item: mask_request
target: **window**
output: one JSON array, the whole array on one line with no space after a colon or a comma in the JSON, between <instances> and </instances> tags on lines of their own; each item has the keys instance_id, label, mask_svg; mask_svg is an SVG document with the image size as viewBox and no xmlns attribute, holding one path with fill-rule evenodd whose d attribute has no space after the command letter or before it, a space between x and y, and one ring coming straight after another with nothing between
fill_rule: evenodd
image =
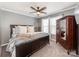
<instances>
[{"instance_id":1,"label":"window","mask_svg":"<svg viewBox=\"0 0 79 59\"><path fill-rule=\"evenodd\" d=\"M48 19L42 19L42 32L48 33L49 32L49 28L47 27L49 27L49 23Z\"/></svg>"},{"instance_id":2,"label":"window","mask_svg":"<svg viewBox=\"0 0 79 59\"><path fill-rule=\"evenodd\" d=\"M42 32L49 33L49 30L51 34L56 34L56 20L61 18L63 16L61 15L59 16L53 17L49 19L48 18L46 19L42 19Z\"/></svg>"},{"instance_id":3,"label":"window","mask_svg":"<svg viewBox=\"0 0 79 59\"><path fill-rule=\"evenodd\" d=\"M50 30L51 34L55 34L56 36L56 20L62 18L62 15L58 16L55 17L51 18L50 19Z\"/></svg>"}]
</instances>

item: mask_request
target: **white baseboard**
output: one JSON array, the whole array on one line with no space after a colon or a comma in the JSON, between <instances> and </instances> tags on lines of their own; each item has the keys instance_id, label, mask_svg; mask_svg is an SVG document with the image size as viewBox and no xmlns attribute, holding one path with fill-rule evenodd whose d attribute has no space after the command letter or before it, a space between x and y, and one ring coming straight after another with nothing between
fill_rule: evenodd
<instances>
[{"instance_id":1,"label":"white baseboard","mask_svg":"<svg viewBox=\"0 0 79 59\"><path fill-rule=\"evenodd\" d=\"M6 44L1 44L1 46L5 46L9 43L4 43Z\"/></svg>"}]
</instances>

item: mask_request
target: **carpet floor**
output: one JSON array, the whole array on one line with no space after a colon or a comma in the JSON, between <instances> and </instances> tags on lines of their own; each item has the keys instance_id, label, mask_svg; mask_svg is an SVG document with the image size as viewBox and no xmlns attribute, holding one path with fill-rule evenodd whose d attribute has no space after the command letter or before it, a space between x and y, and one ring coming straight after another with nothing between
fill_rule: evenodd
<instances>
[{"instance_id":1,"label":"carpet floor","mask_svg":"<svg viewBox=\"0 0 79 59\"><path fill-rule=\"evenodd\" d=\"M66 50L58 43L56 43L56 42L51 40L50 42L51 43L47 45L43 48L38 51L32 55L30 56L33 57L76 57L77 56L75 52L76 51L73 51L69 54L71 55L68 55Z\"/></svg>"}]
</instances>

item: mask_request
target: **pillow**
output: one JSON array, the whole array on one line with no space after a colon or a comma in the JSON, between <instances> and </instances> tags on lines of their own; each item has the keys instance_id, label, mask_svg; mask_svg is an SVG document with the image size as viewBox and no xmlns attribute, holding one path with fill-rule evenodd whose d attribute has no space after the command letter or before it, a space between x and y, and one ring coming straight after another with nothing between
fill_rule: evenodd
<instances>
[{"instance_id":1,"label":"pillow","mask_svg":"<svg viewBox=\"0 0 79 59\"><path fill-rule=\"evenodd\" d=\"M16 34L16 31L15 30L17 29L13 28L12 29L13 33L11 34Z\"/></svg>"},{"instance_id":2,"label":"pillow","mask_svg":"<svg viewBox=\"0 0 79 59\"><path fill-rule=\"evenodd\" d=\"M12 37L16 37L16 29L14 28L12 28L12 33L13 31L12 36Z\"/></svg>"},{"instance_id":3,"label":"pillow","mask_svg":"<svg viewBox=\"0 0 79 59\"><path fill-rule=\"evenodd\" d=\"M26 34L27 32L27 26L16 26L16 34Z\"/></svg>"},{"instance_id":4,"label":"pillow","mask_svg":"<svg viewBox=\"0 0 79 59\"><path fill-rule=\"evenodd\" d=\"M34 31L34 26L28 26L27 30L28 28L27 32L28 30L28 33L33 33Z\"/></svg>"}]
</instances>

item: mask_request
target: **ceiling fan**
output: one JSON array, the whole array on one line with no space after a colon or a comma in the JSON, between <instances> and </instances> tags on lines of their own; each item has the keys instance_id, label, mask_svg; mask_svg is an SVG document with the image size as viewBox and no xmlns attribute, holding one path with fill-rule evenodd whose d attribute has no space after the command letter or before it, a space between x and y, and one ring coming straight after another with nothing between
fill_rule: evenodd
<instances>
[{"instance_id":1,"label":"ceiling fan","mask_svg":"<svg viewBox=\"0 0 79 59\"><path fill-rule=\"evenodd\" d=\"M39 16L41 14L48 14L46 12L42 12L46 9L46 7L40 8L39 6L35 8L31 6L30 8L34 10L36 12L29 12L31 13L35 13Z\"/></svg>"}]
</instances>

